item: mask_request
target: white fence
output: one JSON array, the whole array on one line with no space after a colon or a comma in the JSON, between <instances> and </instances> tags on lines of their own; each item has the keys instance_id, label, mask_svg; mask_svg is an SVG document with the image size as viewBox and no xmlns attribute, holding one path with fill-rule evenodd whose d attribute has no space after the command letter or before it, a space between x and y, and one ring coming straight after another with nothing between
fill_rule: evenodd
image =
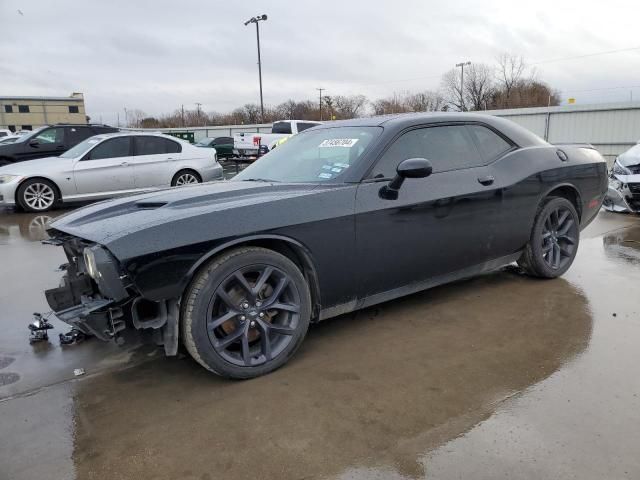
<instances>
[{"instance_id":1,"label":"white fence","mask_svg":"<svg viewBox=\"0 0 640 480\"><path fill-rule=\"evenodd\" d=\"M591 143L611 163L615 156L625 151L640 140L640 102L629 102L625 103L531 108L504 110L493 110L481 112L507 118L523 126L551 143ZM204 137L227 136L243 132L269 132L272 124L253 124L251 125L239 125L154 129L165 132L194 132L196 142Z\"/></svg>"}]
</instances>

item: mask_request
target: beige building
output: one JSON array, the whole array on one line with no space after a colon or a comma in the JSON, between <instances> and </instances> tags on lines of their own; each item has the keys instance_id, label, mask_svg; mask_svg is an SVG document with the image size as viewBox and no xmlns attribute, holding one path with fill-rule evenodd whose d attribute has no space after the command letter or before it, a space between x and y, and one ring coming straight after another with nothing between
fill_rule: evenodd
<instances>
[{"instance_id":1,"label":"beige building","mask_svg":"<svg viewBox=\"0 0 640 480\"><path fill-rule=\"evenodd\" d=\"M0 128L9 129L13 131L36 129L41 126L62 123L87 124L83 93L74 93L69 97L58 97L0 96Z\"/></svg>"}]
</instances>

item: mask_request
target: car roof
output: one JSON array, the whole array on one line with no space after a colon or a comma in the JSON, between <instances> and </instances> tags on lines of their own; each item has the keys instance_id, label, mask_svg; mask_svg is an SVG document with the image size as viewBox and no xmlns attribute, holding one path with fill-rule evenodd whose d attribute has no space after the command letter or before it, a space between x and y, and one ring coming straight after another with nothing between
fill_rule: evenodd
<instances>
[{"instance_id":1,"label":"car roof","mask_svg":"<svg viewBox=\"0 0 640 480\"><path fill-rule=\"evenodd\" d=\"M427 124L465 122L476 122L486 124L501 132L521 146L529 146L546 144L546 142L528 130L511 121L492 115L464 112L427 112L423 113L412 113L394 114L330 122L318 127L314 127L314 131L324 128L341 127L382 127L387 129L400 131L410 127Z\"/></svg>"},{"instance_id":2,"label":"car roof","mask_svg":"<svg viewBox=\"0 0 640 480\"><path fill-rule=\"evenodd\" d=\"M92 138L98 137L103 139L110 138L128 136L151 136L170 139L184 143L189 143L179 138L159 132L128 131L117 131L119 132L103 133L96 135Z\"/></svg>"}]
</instances>

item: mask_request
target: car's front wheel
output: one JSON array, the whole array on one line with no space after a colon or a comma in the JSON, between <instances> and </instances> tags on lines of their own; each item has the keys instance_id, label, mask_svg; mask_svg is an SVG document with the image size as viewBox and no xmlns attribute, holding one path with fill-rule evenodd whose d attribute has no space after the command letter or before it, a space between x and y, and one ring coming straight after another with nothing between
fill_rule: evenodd
<instances>
[{"instance_id":1,"label":"car's front wheel","mask_svg":"<svg viewBox=\"0 0 640 480\"><path fill-rule=\"evenodd\" d=\"M269 373L283 365L291 358L302 342L308 329L311 315L311 301L308 285L300 269L288 258L274 251L257 247L244 247L227 252L213 260L197 274L183 298L181 317L182 336L186 347L193 358L210 371L229 378L246 379Z\"/></svg>"},{"instance_id":2,"label":"car's front wheel","mask_svg":"<svg viewBox=\"0 0 640 480\"><path fill-rule=\"evenodd\" d=\"M541 206L536 217L529 241L518 263L525 272L533 276L545 278L555 278L565 273L573 262L578 248L580 234L579 217L573 204L565 198L557 197L549 197Z\"/></svg>"},{"instance_id":3,"label":"car's front wheel","mask_svg":"<svg viewBox=\"0 0 640 480\"><path fill-rule=\"evenodd\" d=\"M171 182L171 187L200 183L202 182L200 175L196 172L192 170L181 170L175 174Z\"/></svg>"},{"instance_id":4,"label":"car's front wheel","mask_svg":"<svg viewBox=\"0 0 640 480\"><path fill-rule=\"evenodd\" d=\"M30 212L42 212L50 210L59 200L59 195L56 186L50 181L43 179L29 179L20 185L17 191L16 199L20 207L24 210Z\"/></svg>"}]
</instances>

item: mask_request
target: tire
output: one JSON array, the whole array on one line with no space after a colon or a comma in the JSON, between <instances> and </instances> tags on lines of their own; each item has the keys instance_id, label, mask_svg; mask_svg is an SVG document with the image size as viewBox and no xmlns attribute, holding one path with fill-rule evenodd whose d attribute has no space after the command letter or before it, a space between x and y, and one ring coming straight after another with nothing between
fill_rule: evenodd
<instances>
[{"instance_id":1,"label":"tire","mask_svg":"<svg viewBox=\"0 0 640 480\"><path fill-rule=\"evenodd\" d=\"M256 247L244 247L229 251L214 259L197 274L182 298L181 331L183 341L190 355L205 368L223 377L238 379L248 379L269 373L284 365L294 354L300 346L308 330L311 314L311 300L308 285L302 273L294 263L285 256L267 249Z\"/></svg>"},{"instance_id":2,"label":"tire","mask_svg":"<svg viewBox=\"0 0 640 480\"><path fill-rule=\"evenodd\" d=\"M529 240L521 257L518 261L519 266L529 275L542 278L555 278L565 273L572 264L578 249L580 233L579 222L579 217L573 204L565 198L559 197L549 197L541 205L537 213Z\"/></svg>"},{"instance_id":3,"label":"tire","mask_svg":"<svg viewBox=\"0 0 640 480\"><path fill-rule=\"evenodd\" d=\"M58 189L55 184L45 179L36 178L27 180L20 185L17 191L16 198L18 205L24 210L28 212L44 212L52 209L60 200Z\"/></svg>"},{"instance_id":4,"label":"tire","mask_svg":"<svg viewBox=\"0 0 640 480\"><path fill-rule=\"evenodd\" d=\"M172 179L171 184L172 187L200 183L202 183L202 179L200 175L196 171L188 169L184 169L177 172Z\"/></svg>"}]
</instances>

